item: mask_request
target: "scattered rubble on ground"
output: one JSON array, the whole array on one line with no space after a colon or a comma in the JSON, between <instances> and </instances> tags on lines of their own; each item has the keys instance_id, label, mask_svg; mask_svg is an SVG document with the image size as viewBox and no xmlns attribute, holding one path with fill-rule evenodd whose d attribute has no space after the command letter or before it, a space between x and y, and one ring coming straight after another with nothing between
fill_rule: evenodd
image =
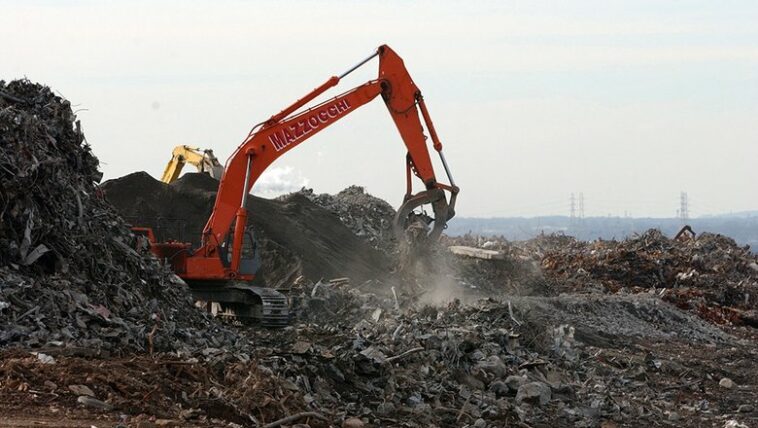
<instances>
[{"instance_id":1,"label":"scattered rubble on ground","mask_svg":"<svg viewBox=\"0 0 758 428\"><path fill-rule=\"evenodd\" d=\"M718 328L649 296L621 296L609 298L513 297L509 301L489 300L466 306L454 301L446 306L400 310L377 296L322 286L317 290L321 311L331 311L333 315L322 319L318 312L288 331L254 331L259 362L295 383L309 405L323 413L362 417L369 426L471 426L481 419L483 426L507 426L522 423L539 426L596 426L603 421L630 422L646 425L665 418L665 410L691 403L674 398L679 388L696 391L707 385L707 393L701 394L703 400L711 399L712 390L718 392L718 378L705 379L702 374L688 373L666 349L652 348L649 343L669 342L674 346L681 341L713 349L739 347L740 352L748 352L738 341Z\"/></svg>"},{"instance_id":2,"label":"scattered rubble on ground","mask_svg":"<svg viewBox=\"0 0 758 428\"><path fill-rule=\"evenodd\" d=\"M393 208L354 186L332 197L306 190L271 201L250 197L251 225L258 237L265 283L287 290L296 316L289 328L270 330L221 322L194 306L187 290L154 259L135 252L127 223L152 226L161 238L197 242L214 200L217 182L203 174L188 174L168 186L140 172L96 186L100 173L68 103L41 86L19 81L0 85L0 371L0 417L11 424L51 421L62 426L333 427L487 427L754 426L757 421L758 336L748 315L756 309L757 258L727 238L703 233L689 240L671 240L654 231L623 241L578 242L562 235L541 236L523 243L475 236L447 237L409 272L395 272L398 254L390 237ZM455 254L448 246L468 247Z\"/></svg>"},{"instance_id":3,"label":"scattered rubble on ground","mask_svg":"<svg viewBox=\"0 0 758 428\"><path fill-rule=\"evenodd\" d=\"M14 407L26 408L39 406L42 415L61 415L84 408L104 421L124 422L128 426L162 426L159 420L166 421L166 426L240 426L267 423L277 419L284 411L293 412L304 409L302 402L298 400L285 401L292 396L291 387L244 354L210 348L198 356L190 358L167 354L152 356L144 355L93 360L79 356L59 356L53 364L42 365L29 353L18 350L5 351L0 358L0 413Z\"/></svg>"}]
</instances>

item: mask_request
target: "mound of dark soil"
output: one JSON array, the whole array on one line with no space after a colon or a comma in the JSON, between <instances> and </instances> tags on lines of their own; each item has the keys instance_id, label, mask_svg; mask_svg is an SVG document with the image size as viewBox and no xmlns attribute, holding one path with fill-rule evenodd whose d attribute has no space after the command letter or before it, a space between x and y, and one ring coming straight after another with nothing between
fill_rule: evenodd
<instances>
[{"instance_id":1,"label":"mound of dark soil","mask_svg":"<svg viewBox=\"0 0 758 428\"><path fill-rule=\"evenodd\" d=\"M317 205L298 192L276 200L269 200L249 195L248 205L249 211L248 224L255 233L264 263L257 277L271 286L285 285L301 275L314 282L321 278L348 277L357 283L387 275L391 268L390 259L346 227L334 213ZM105 183L101 186L107 198L132 224L153 227L159 240L173 239L192 242L195 247L200 244L201 233L212 211L218 182L206 174L194 173L186 174L174 183L168 185L152 178L147 173L137 172Z\"/></svg>"}]
</instances>

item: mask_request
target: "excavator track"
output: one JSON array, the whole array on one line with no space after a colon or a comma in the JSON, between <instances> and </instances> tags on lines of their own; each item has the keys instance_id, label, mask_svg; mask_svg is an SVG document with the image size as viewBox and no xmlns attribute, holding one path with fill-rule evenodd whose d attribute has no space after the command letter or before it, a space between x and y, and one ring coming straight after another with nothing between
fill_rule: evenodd
<instances>
[{"instance_id":1,"label":"excavator track","mask_svg":"<svg viewBox=\"0 0 758 428\"><path fill-rule=\"evenodd\" d=\"M270 289L261 288L259 293L262 303L260 322L261 326L274 328L287 326L290 320L289 307L286 296L274 290Z\"/></svg>"},{"instance_id":2,"label":"excavator track","mask_svg":"<svg viewBox=\"0 0 758 428\"><path fill-rule=\"evenodd\" d=\"M199 300L218 303L222 309L218 315L228 321L238 321L244 324L255 324L271 328L279 328L286 327L290 321L289 302L285 295L273 289L254 286L243 283L235 283L211 288L207 285L190 287L194 296Z\"/></svg>"}]
</instances>

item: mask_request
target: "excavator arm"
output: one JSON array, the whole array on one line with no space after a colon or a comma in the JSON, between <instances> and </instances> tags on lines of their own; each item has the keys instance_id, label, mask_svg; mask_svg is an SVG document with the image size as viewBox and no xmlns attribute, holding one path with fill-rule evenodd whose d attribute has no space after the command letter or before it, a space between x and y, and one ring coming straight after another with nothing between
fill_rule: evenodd
<instances>
[{"instance_id":1,"label":"excavator arm","mask_svg":"<svg viewBox=\"0 0 758 428\"><path fill-rule=\"evenodd\" d=\"M406 147L407 185L405 198L395 220L396 231L402 231L409 216L414 209L424 204L431 204L434 214L430 237L437 238L454 214L454 206L458 190L453 181L437 135L420 91L411 78L401 58L389 46L383 45L372 55L340 76L334 76L305 96L269 119L256 126L228 160L220 184L213 211L204 229L202 246L187 257L181 257L183 266L174 267L187 282L214 282L236 279L251 280L253 275L241 268L241 254L247 216L247 195L260 175L282 155L377 97L381 95ZM303 107L328 89L338 84L342 78L375 57L379 56L379 74L377 78L326 101L299 112ZM450 185L438 182L427 146L424 128L430 134L434 149L439 153ZM412 176L419 178L425 188L421 191L413 194ZM230 237L232 245L226 245ZM447 199L445 191L451 194Z\"/></svg>"},{"instance_id":2,"label":"excavator arm","mask_svg":"<svg viewBox=\"0 0 758 428\"><path fill-rule=\"evenodd\" d=\"M199 172L207 172L212 178L220 179L223 174L223 167L214 155L212 150L205 150L184 145L177 145L172 152L172 157L164 170L161 181L167 184L174 182L179 176L185 164L188 163L194 165Z\"/></svg>"}]
</instances>

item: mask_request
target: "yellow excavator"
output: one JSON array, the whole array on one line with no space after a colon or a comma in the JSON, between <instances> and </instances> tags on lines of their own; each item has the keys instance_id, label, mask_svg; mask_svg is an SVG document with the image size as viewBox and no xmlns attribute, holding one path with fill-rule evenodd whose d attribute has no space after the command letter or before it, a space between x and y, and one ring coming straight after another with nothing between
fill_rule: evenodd
<instances>
[{"instance_id":1,"label":"yellow excavator","mask_svg":"<svg viewBox=\"0 0 758 428\"><path fill-rule=\"evenodd\" d=\"M162 182L169 184L176 180L179 176L185 164L188 163L194 165L199 172L203 172L208 174L215 179L220 180L225 169L214 155L212 150L196 148L184 145L180 145L173 148L172 157L165 169L161 179Z\"/></svg>"}]
</instances>

